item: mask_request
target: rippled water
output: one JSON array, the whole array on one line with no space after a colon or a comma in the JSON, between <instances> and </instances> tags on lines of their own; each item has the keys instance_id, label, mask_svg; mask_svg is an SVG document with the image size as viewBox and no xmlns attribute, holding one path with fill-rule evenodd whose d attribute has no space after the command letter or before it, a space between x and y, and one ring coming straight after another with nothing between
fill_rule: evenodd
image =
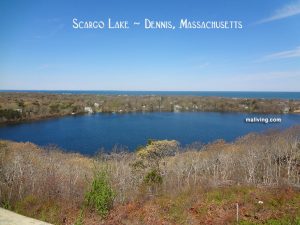
<instances>
[{"instance_id":1,"label":"rippled water","mask_svg":"<svg viewBox=\"0 0 300 225\"><path fill-rule=\"evenodd\" d=\"M29 141L43 146L53 144L67 150L76 151L85 154L93 154L102 147L109 151L116 144L127 146L130 150L134 150L137 146L145 144L148 139L173 139L177 140L183 145L198 141L206 143L219 139L224 139L228 141L233 141L238 137L254 131L263 131L272 128L283 129L295 125L300 125L300 115L268 115L254 114L232 113L195 112L175 113L163 113L143 113L121 114L99 114L76 116L70 116L57 119L52 119L35 122L1 126L0 129L0 139L6 139L18 141ZM246 123L244 119L253 117L260 118L282 118L282 123Z\"/></svg>"}]
</instances>

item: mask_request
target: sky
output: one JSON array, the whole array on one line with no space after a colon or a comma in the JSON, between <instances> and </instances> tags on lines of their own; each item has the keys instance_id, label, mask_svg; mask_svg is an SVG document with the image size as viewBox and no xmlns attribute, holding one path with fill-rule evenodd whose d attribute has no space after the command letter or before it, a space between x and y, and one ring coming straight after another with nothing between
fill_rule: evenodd
<instances>
[{"instance_id":1,"label":"sky","mask_svg":"<svg viewBox=\"0 0 300 225\"><path fill-rule=\"evenodd\" d=\"M229 1L219 0L148 0L144 1L138 0L79 0L70 1L56 0L19 0L0 0L0 89L5 90L125 90L180 91L300 91L300 0L263 0L233 0ZM159 29L143 29L144 18L162 21L171 21L175 26L182 19L205 21L242 20L243 29L190 30L186 29L165 30ZM93 29L73 29L73 18L80 20L127 20L130 24L138 20L143 25L125 30Z\"/></svg>"}]
</instances>

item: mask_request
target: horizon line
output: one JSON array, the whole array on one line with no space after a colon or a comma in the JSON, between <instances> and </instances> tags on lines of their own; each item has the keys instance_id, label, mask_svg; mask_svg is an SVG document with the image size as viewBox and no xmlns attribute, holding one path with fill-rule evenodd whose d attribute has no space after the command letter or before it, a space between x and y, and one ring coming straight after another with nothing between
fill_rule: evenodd
<instances>
[{"instance_id":1,"label":"horizon line","mask_svg":"<svg viewBox=\"0 0 300 225\"><path fill-rule=\"evenodd\" d=\"M231 90L233 91L225 90L108 90L102 89L104 90L83 89L0 89L0 92L4 92L7 91L11 92L16 91L20 92L21 91L79 91L77 92L84 91L90 92L94 91L98 91L117 92L285 92L289 93L296 92L300 92L300 91L284 91L280 90L264 91L257 90L259 91L249 90Z\"/></svg>"}]
</instances>

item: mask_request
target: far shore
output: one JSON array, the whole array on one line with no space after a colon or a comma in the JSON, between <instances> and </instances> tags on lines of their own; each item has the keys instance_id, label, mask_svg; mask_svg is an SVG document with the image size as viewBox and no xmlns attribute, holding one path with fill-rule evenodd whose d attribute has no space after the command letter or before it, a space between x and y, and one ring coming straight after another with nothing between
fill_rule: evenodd
<instances>
[{"instance_id":1,"label":"far shore","mask_svg":"<svg viewBox=\"0 0 300 225\"><path fill-rule=\"evenodd\" d=\"M63 94L40 93L30 92L25 93L15 92L0 92L0 123L5 124L29 121L35 121L72 115L76 115L96 113L123 113L146 112L231 112L250 113L277 114L300 113L300 100L277 99L243 98L214 97L198 96L176 96L142 95L137 96L119 95L76 94L67 95Z\"/></svg>"}]
</instances>

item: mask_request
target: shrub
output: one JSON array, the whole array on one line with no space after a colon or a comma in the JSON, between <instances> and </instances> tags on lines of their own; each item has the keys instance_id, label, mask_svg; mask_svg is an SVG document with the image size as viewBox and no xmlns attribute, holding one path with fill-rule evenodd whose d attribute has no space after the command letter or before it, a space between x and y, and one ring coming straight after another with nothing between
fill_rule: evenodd
<instances>
[{"instance_id":1,"label":"shrub","mask_svg":"<svg viewBox=\"0 0 300 225\"><path fill-rule=\"evenodd\" d=\"M156 141L150 140L147 145L143 148L138 149L137 154L140 158L151 160L156 159L154 160L160 159L166 156L170 156L175 155L175 154L179 147L179 143L177 141L173 140L162 140Z\"/></svg>"},{"instance_id":2,"label":"shrub","mask_svg":"<svg viewBox=\"0 0 300 225\"><path fill-rule=\"evenodd\" d=\"M142 187L141 192L142 195L147 194L144 192L148 190L148 194L153 195L159 193L159 192L161 189L161 185L163 181L163 179L160 173L159 169L152 169L146 174L143 180L143 185L140 187Z\"/></svg>"},{"instance_id":3,"label":"shrub","mask_svg":"<svg viewBox=\"0 0 300 225\"><path fill-rule=\"evenodd\" d=\"M9 201L8 200L4 200L1 204L1 207L8 210L12 210L12 207Z\"/></svg>"},{"instance_id":4,"label":"shrub","mask_svg":"<svg viewBox=\"0 0 300 225\"><path fill-rule=\"evenodd\" d=\"M139 160L135 161L135 162L131 164L132 169L136 171L144 170L146 167L144 164L145 163L141 160Z\"/></svg>"},{"instance_id":5,"label":"shrub","mask_svg":"<svg viewBox=\"0 0 300 225\"><path fill-rule=\"evenodd\" d=\"M90 191L86 193L85 198L87 202L88 206L93 208L98 212L101 217L106 217L109 211L112 207L115 194L109 182L107 177L107 173L103 171L102 171L96 175L92 183L92 186Z\"/></svg>"},{"instance_id":6,"label":"shrub","mask_svg":"<svg viewBox=\"0 0 300 225\"><path fill-rule=\"evenodd\" d=\"M152 170L147 174L146 175L144 179L144 182L149 185L154 185L161 184L162 182L162 175L161 177L160 173L158 169L154 169Z\"/></svg>"},{"instance_id":7,"label":"shrub","mask_svg":"<svg viewBox=\"0 0 300 225\"><path fill-rule=\"evenodd\" d=\"M28 195L21 200L17 202L16 203L13 209L17 213L31 217L54 224L61 224L61 220L60 218L62 209L60 204L52 200L49 200L41 199L36 196L32 195Z\"/></svg>"},{"instance_id":8,"label":"shrub","mask_svg":"<svg viewBox=\"0 0 300 225\"><path fill-rule=\"evenodd\" d=\"M58 104L51 104L50 107L50 113L59 113L60 109L60 105Z\"/></svg>"},{"instance_id":9,"label":"shrub","mask_svg":"<svg viewBox=\"0 0 300 225\"><path fill-rule=\"evenodd\" d=\"M0 113L0 117L4 117L9 120L16 119L17 119L21 118L22 114L18 111L10 109L4 109L2 110L1 108Z\"/></svg>"}]
</instances>

